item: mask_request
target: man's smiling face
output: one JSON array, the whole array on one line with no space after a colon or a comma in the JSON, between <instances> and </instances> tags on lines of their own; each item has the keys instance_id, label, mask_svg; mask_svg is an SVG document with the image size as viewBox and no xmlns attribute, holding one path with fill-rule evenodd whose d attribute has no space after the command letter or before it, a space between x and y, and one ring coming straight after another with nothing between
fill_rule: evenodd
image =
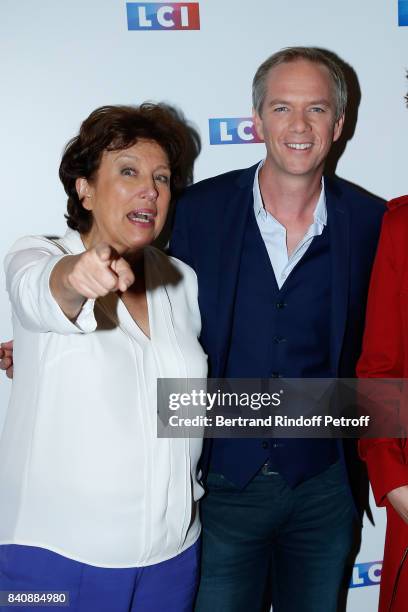
<instances>
[{"instance_id":1,"label":"man's smiling face","mask_svg":"<svg viewBox=\"0 0 408 612\"><path fill-rule=\"evenodd\" d=\"M336 105L334 87L329 71L324 65L306 60L301 59L277 65L270 70L266 78L266 93L260 113L255 112L254 121L258 134L265 142L267 153L267 164L273 172L282 175L303 176L308 175L312 177L323 172L324 163L332 144L340 137L344 121L344 115L336 120Z\"/></svg>"}]
</instances>

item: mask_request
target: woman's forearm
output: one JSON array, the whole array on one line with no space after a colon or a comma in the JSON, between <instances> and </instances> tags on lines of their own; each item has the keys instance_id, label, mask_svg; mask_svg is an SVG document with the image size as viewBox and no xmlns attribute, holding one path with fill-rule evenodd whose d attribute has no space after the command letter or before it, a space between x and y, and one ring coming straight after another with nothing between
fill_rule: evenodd
<instances>
[{"instance_id":1,"label":"woman's forearm","mask_svg":"<svg viewBox=\"0 0 408 612\"><path fill-rule=\"evenodd\" d=\"M57 262L50 275L50 289L53 296L63 312L70 320L74 321L77 317L83 305L87 298L71 285L71 277L80 255L68 255Z\"/></svg>"}]
</instances>

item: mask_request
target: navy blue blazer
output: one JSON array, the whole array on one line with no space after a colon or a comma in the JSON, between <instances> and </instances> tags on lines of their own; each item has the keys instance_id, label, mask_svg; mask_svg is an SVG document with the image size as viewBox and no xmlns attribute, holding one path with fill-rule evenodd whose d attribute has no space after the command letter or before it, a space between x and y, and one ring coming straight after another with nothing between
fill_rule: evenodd
<instances>
[{"instance_id":1,"label":"navy blue blazer","mask_svg":"<svg viewBox=\"0 0 408 612\"><path fill-rule=\"evenodd\" d=\"M253 206L253 184L257 164L248 169L232 171L200 182L188 188L185 194L177 204L170 249L172 254L187 263L196 271L198 278L199 303L202 320L201 344L209 357L209 376L223 378L231 333L232 318L240 259L246 221L249 208ZM330 339L330 349L332 377L355 377L355 368L361 349L367 295L371 269L376 250L382 218L386 208L383 201L360 190L342 179L325 177L326 198L330 243L332 283Z\"/></svg>"}]
</instances>

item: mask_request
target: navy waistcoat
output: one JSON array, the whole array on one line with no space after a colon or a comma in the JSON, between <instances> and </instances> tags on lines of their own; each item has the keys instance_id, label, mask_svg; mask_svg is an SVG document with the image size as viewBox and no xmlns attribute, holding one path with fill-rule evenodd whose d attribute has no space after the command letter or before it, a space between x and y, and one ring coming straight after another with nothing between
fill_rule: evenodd
<instances>
[{"instance_id":1,"label":"navy waistcoat","mask_svg":"<svg viewBox=\"0 0 408 612\"><path fill-rule=\"evenodd\" d=\"M292 271L282 287L278 287L265 246L251 208L248 216L243 245L234 310L231 340L225 376L233 378L267 378L280 376L294 378L322 378L334 376L330 368L330 311L331 297L329 233L326 226L321 235L314 238L306 253ZM269 462L271 469L279 472L292 487L321 472L337 459L338 454L336 442L331 440L301 439L214 439L213 444L211 469L224 474L226 478L240 486L245 486L265 462Z\"/></svg>"}]
</instances>

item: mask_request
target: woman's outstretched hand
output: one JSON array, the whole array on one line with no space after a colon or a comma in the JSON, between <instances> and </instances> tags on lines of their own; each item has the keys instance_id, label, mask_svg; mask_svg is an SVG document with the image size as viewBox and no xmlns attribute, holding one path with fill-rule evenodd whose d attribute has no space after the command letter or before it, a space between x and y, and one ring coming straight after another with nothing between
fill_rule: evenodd
<instances>
[{"instance_id":1,"label":"woman's outstretched hand","mask_svg":"<svg viewBox=\"0 0 408 612\"><path fill-rule=\"evenodd\" d=\"M122 257L120 257L112 247L106 243L101 243L79 255L68 256L61 259L53 269L50 279L50 286L52 294L68 318L74 320L78 315L86 299L94 299L105 296L109 293L119 291L123 293L134 283L135 277L128 262Z\"/></svg>"}]
</instances>

